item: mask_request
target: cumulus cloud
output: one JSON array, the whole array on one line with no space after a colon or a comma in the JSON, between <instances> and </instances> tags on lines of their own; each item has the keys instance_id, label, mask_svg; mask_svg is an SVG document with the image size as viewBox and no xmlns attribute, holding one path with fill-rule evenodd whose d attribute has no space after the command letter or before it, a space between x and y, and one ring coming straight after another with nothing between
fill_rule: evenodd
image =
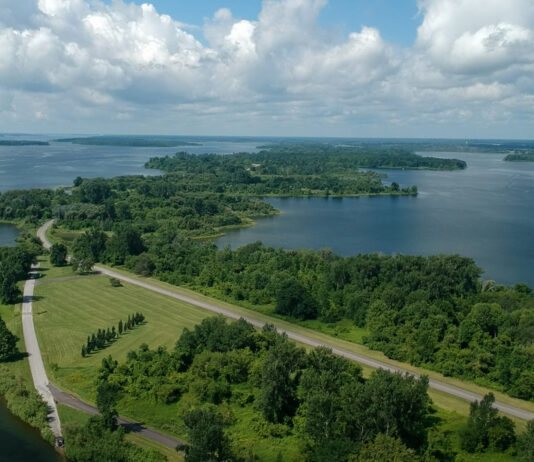
<instances>
[{"instance_id":1,"label":"cumulus cloud","mask_svg":"<svg viewBox=\"0 0 534 462\"><path fill-rule=\"evenodd\" d=\"M509 123L519 120L518 131L531 122L532 111L526 103L534 93L534 5L531 0L419 0L421 22L414 47L401 48L384 40L378 29L364 26L343 38L319 25L319 17L328 0L265 0L258 18L235 18L230 9L221 8L195 32L175 18L161 14L149 2L141 5L115 0L109 5L96 0L0 0L0 118L12 129L68 131L130 131L184 133L383 135L439 135L459 136L456 130L482 123Z\"/></svg>"}]
</instances>

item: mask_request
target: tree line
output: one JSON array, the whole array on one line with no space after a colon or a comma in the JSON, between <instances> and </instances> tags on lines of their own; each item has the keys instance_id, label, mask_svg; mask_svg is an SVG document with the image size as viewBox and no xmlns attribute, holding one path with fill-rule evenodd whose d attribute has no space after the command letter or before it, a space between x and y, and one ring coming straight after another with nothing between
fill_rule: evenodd
<instances>
[{"instance_id":1,"label":"tree line","mask_svg":"<svg viewBox=\"0 0 534 462\"><path fill-rule=\"evenodd\" d=\"M124 323L121 319L118 324L116 329L115 326L105 329L98 329L97 334L93 333L92 335L88 336L86 344L82 346L81 351L82 357L85 357L93 352L106 348L112 344L118 337L127 331L132 329L137 326L144 323L145 319L144 315L138 312L128 316L127 320Z\"/></svg>"}]
</instances>

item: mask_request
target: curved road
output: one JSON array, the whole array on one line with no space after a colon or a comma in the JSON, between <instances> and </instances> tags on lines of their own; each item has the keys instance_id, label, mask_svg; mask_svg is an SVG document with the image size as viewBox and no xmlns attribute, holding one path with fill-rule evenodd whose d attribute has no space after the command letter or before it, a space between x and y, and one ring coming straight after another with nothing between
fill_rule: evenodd
<instances>
[{"instance_id":1,"label":"curved road","mask_svg":"<svg viewBox=\"0 0 534 462\"><path fill-rule=\"evenodd\" d=\"M197 300L193 298L167 290L155 285L129 277L117 272L95 265L94 269L106 275L155 292L225 316L234 319L242 318L257 327L263 327L264 323L249 316L243 316L213 304ZM284 333L291 339L313 347L325 346L331 349L335 354L376 369L382 369L411 375L417 377L419 375L406 370L363 355L354 353L294 332L290 330L278 329L279 332ZM480 395L435 379L429 379L429 387L434 389L470 402L479 401L484 397ZM525 420L534 420L534 413L515 406L496 401L493 407L506 414ZM46 235L47 230L53 225L54 219L44 224L37 233L45 248L50 248L51 244Z\"/></svg>"}]
</instances>

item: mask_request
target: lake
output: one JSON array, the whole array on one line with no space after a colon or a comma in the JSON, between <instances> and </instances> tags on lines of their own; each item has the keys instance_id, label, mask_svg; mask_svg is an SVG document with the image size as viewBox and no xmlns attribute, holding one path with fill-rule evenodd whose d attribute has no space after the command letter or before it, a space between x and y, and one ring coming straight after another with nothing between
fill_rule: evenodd
<instances>
[{"instance_id":1,"label":"lake","mask_svg":"<svg viewBox=\"0 0 534 462\"><path fill-rule=\"evenodd\" d=\"M15 226L8 224L0 223L0 247L9 246L13 246L16 244L15 239L19 235L19 231Z\"/></svg>"},{"instance_id":2,"label":"lake","mask_svg":"<svg viewBox=\"0 0 534 462\"><path fill-rule=\"evenodd\" d=\"M54 188L58 186L72 186L73 180L78 176L89 178L100 177L109 178L122 175L158 175L159 171L144 168L144 164L152 157L169 155L186 150L192 153L212 153L227 154L240 151L254 152L259 141L232 139L227 140L199 138L183 138L200 143L199 146L161 148L102 146L88 146L52 141L51 137L20 135L5 137L11 139L25 139L51 142L49 146L0 146L0 192L15 189L44 188Z\"/></svg>"},{"instance_id":3,"label":"lake","mask_svg":"<svg viewBox=\"0 0 534 462\"><path fill-rule=\"evenodd\" d=\"M467 170L449 172L386 170L380 170L402 186L418 185L419 193L418 197L370 197L335 199L317 198L305 199L279 198L267 200L276 208L282 211L283 215L257 220L258 226L230 232L216 241L219 248L228 245L234 248L260 240L266 245L290 249L301 248L317 249L327 247L344 256L372 252L430 255L440 253L455 253L473 258L485 271L483 278L507 284L524 282L534 287L534 163L517 163L503 162L503 155L463 153L425 153L441 157L456 157L467 161L469 166Z\"/></svg>"},{"instance_id":4,"label":"lake","mask_svg":"<svg viewBox=\"0 0 534 462\"><path fill-rule=\"evenodd\" d=\"M48 444L41 438L39 433L16 417L10 413L4 400L0 397L0 460L12 462L66 462L66 459L59 454Z\"/></svg>"}]
</instances>

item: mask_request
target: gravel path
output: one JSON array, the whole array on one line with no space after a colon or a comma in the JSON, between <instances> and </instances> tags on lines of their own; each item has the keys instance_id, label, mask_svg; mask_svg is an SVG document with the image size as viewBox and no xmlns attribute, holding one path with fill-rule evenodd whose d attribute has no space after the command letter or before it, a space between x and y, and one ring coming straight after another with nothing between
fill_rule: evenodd
<instances>
[{"instance_id":1,"label":"gravel path","mask_svg":"<svg viewBox=\"0 0 534 462\"><path fill-rule=\"evenodd\" d=\"M95 264L94 269L106 275L152 291L228 317L234 319L242 318L257 327L263 327L264 323L251 317L238 314L211 303L204 302L154 285L99 266ZM278 329L279 332L284 333L291 339L313 347L322 346L328 347L336 354L373 368L403 373L418 377L419 375L406 370L363 355L354 353L294 332L290 330ZM431 388L465 400L470 402L479 401L484 397L480 395L435 379L429 379L429 387ZM515 406L496 401L493 407L506 414L525 420L534 420L534 413ZM49 221L42 226L37 233L46 249L51 245L46 236L47 230L53 225L53 221Z\"/></svg>"}]
</instances>

